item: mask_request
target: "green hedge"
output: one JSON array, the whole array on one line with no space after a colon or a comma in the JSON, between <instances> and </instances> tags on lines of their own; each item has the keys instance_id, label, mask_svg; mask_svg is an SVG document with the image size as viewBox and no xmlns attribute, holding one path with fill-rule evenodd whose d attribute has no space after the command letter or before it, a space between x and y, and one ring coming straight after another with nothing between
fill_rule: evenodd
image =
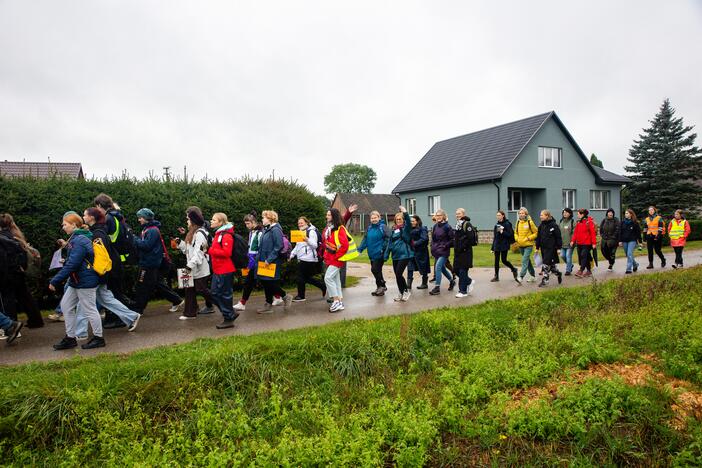
<instances>
[{"instance_id":1,"label":"green hedge","mask_svg":"<svg viewBox=\"0 0 702 468\"><path fill-rule=\"evenodd\" d=\"M143 207L151 208L163 226L162 231L166 239L177 236L177 227L185 225L185 209L192 205L200 206L206 217L217 211L226 213L240 234L246 232L242 219L253 208L260 213L267 208L279 212L281 226L287 232L297 226L297 216L306 215L316 226L323 226L326 208L320 198L311 192L303 185L290 181L251 180L227 181L176 181L166 182L156 179L138 180L131 178L80 181L63 178L38 179L32 178L0 178L0 212L11 213L31 244L41 251L45 275L52 254L56 247L55 240L64 236L60 226L63 213L69 210L81 212L92 205L93 198L100 192L107 193L118 203L131 226L139 233L136 211ZM178 265L183 265L182 254L173 251L174 262ZM284 281L290 274L290 265L284 270ZM39 279L38 284L46 284L47 276Z\"/></svg>"}]
</instances>

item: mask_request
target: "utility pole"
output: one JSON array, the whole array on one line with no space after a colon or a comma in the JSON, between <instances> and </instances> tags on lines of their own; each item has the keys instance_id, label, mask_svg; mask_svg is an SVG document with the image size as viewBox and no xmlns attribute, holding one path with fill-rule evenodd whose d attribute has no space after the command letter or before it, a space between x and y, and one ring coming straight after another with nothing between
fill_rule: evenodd
<instances>
[{"instance_id":1,"label":"utility pole","mask_svg":"<svg viewBox=\"0 0 702 468\"><path fill-rule=\"evenodd\" d=\"M184 180L187 184L188 180L187 171L187 167L188 166L184 165Z\"/></svg>"},{"instance_id":2,"label":"utility pole","mask_svg":"<svg viewBox=\"0 0 702 468\"><path fill-rule=\"evenodd\" d=\"M166 181L170 181L170 166L165 166L167 167L163 167L164 173L164 177Z\"/></svg>"}]
</instances>

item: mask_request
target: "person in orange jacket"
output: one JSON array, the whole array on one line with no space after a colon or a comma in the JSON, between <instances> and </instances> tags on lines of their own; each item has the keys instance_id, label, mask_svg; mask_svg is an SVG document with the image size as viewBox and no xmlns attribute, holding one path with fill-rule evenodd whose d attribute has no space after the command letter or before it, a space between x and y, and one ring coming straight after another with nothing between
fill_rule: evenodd
<instances>
[{"instance_id":1,"label":"person in orange jacket","mask_svg":"<svg viewBox=\"0 0 702 468\"><path fill-rule=\"evenodd\" d=\"M649 264L646 269L653 269L654 250L661 261L661 266L662 268L666 266L666 260L662 252L662 240L665 233L665 222L662 216L658 214L655 206L650 206L648 209L649 216L645 218L643 230L647 247Z\"/></svg>"},{"instance_id":2,"label":"person in orange jacket","mask_svg":"<svg viewBox=\"0 0 702 468\"><path fill-rule=\"evenodd\" d=\"M683 216L683 211L679 209L675 211L674 218L670 222L668 226L668 234L670 238L670 245L672 246L675 253L675 264L672 264L673 268L683 268L683 260L682 253L688 237L691 231L690 224Z\"/></svg>"},{"instance_id":3,"label":"person in orange jacket","mask_svg":"<svg viewBox=\"0 0 702 468\"><path fill-rule=\"evenodd\" d=\"M584 208L578 209L578 221L574 229L573 235L571 239L571 247L576 246L577 248L580 270L573 275L579 278L592 276L590 263L592 258L591 251L597 247L596 230L594 220L589 215L589 211Z\"/></svg>"}]
</instances>

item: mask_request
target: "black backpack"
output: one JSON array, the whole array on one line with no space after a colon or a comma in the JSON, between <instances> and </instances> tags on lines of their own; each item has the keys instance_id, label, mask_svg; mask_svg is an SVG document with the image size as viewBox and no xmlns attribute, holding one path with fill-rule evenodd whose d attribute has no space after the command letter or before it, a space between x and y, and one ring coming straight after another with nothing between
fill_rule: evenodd
<instances>
[{"instance_id":1,"label":"black backpack","mask_svg":"<svg viewBox=\"0 0 702 468\"><path fill-rule=\"evenodd\" d=\"M237 233L228 232L224 234L232 235L234 243L231 255L231 259L236 269L247 268L249 259L248 256L249 246L247 240ZM222 244L222 236L220 239L220 247Z\"/></svg>"},{"instance_id":2,"label":"black backpack","mask_svg":"<svg viewBox=\"0 0 702 468\"><path fill-rule=\"evenodd\" d=\"M28 266L28 253L16 239L4 235L0 235L0 243L2 244L0 248L4 251L3 258L3 269L8 273L15 273L21 271L26 271Z\"/></svg>"},{"instance_id":3,"label":"black backpack","mask_svg":"<svg viewBox=\"0 0 702 468\"><path fill-rule=\"evenodd\" d=\"M470 245L474 246L478 245L479 239L479 237L478 228L470 223L468 223L469 227L468 235L468 239L470 243Z\"/></svg>"},{"instance_id":4,"label":"black backpack","mask_svg":"<svg viewBox=\"0 0 702 468\"><path fill-rule=\"evenodd\" d=\"M122 257L122 261L134 265L138 262L139 253L134 244L134 235L132 230L129 225L121 214L117 212L118 213L110 213L113 217L118 230L117 239L112 243L115 249L120 255Z\"/></svg>"}]
</instances>

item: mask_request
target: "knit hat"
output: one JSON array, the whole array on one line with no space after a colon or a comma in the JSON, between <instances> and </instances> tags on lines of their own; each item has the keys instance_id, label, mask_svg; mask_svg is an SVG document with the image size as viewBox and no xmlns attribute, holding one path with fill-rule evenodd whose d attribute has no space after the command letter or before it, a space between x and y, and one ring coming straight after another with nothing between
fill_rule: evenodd
<instances>
[{"instance_id":1,"label":"knit hat","mask_svg":"<svg viewBox=\"0 0 702 468\"><path fill-rule=\"evenodd\" d=\"M65 218L70 215L77 215L79 214L75 211L71 210L63 214L62 218Z\"/></svg>"},{"instance_id":2,"label":"knit hat","mask_svg":"<svg viewBox=\"0 0 702 468\"><path fill-rule=\"evenodd\" d=\"M148 208L143 208L137 211L137 217L139 218L143 218L148 221L150 221L154 219L155 215L153 211Z\"/></svg>"},{"instance_id":3,"label":"knit hat","mask_svg":"<svg viewBox=\"0 0 702 468\"><path fill-rule=\"evenodd\" d=\"M573 215L573 210L571 208L567 207L563 209L563 211L569 213L569 214L572 219Z\"/></svg>"},{"instance_id":4,"label":"knit hat","mask_svg":"<svg viewBox=\"0 0 702 468\"><path fill-rule=\"evenodd\" d=\"M608 210L607 208L606 215L608 215L611 211L614 217L615 215L616 217L616 214L613 208L609 208Z\"/></svg>"},{"instance_id":5,"label":"knit hat","mask_svg":"<svg viewBox=\"0 0 702 468\"><path fill-rule=\"evenodd\" d=\"M187 215L193 225L202 226L206 223L202 214L199 210L192 209L188 211Z\"/></svg>"}]
</instances>

